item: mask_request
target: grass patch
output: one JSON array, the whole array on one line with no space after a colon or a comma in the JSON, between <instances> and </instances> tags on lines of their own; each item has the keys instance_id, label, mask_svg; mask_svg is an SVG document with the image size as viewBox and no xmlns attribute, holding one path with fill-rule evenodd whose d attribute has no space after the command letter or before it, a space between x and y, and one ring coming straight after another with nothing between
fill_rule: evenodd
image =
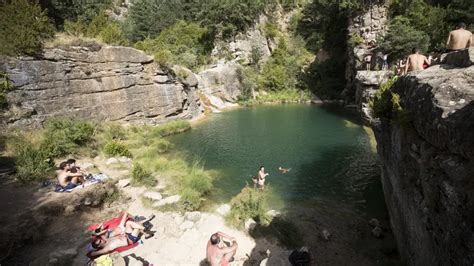
<instances>
[{"instance_id":1,"label":"grass patch","mask_svg":"<svg viewBox=\"0 0 474 266\"><path fill-rule=\"evenodd\" d=\"M267 196L266 192L259 191L250 187L246 187L231 200L231 209L230 213L226 217L226 221L231 225L235 227L240 229L244 228L245 221L251 218L261 225L265 226L269 225L271 221L271 217L267 213L269 210L267 202Z\"/></svg>"},{"instance_id":2,"label":"grass patch","mask_svg":"<svg viewBox=\"0 0 474 266\"><path fill-rule=\"evenodd\" d=\"M157 126L153 128L152 135L157 136L166 137L164 136L169 136L171 135L180 133L191 129L191 126L188 120L176 120L176 121L172 121L162 125Z\"/></svg>"},{"instance_id":3,"label":"grass patch","mask_svg":"<svg viewBox=\"0 0 474 266\"><path fill-rule=\"evenodd\" d=\"M138 163L134 163L132 169L132 174L131 172L132 179L131 181L132 185L137 186L142 185L148 187L153 187L157 184L157 180L153 177L152 173L146 170Z\"/></svg>"},{"instance_id":4,"label":"grass patch","mask_svg":"<svg viewBox=\"0 0 474 266\"><path fill-rule=\"evenodd\" d=\"M309 102L312 98L311 92L307 91L300 90L294 89L285 89L287 90L277 91L262 92L254 99L248 99L240 101L239 103L246 106L253 105L268 103L300 103Z\"/></svg>"},{"instance_id":5,"label":"grass patch","mask_svg":"<svg viewBox=\"0 0 474 266\"><path fill-rule=\"evenodd\" d=\"M121 142L113 140L104 145L104 152L106 155L113 156L121 156L132 157L132 155L131 153L126 146L126 145Z\"/></svg>"}]
</instances>

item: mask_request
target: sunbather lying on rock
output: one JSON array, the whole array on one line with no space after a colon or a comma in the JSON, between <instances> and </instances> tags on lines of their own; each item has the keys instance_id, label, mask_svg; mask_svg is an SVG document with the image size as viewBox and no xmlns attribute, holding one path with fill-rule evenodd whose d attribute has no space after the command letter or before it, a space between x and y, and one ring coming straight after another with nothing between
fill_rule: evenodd
<instances>
[{"instance_id":1,"label":"sunbather lying on rock","mask_svg":"<svg viewBox=\"0 0 474 266\"><path fill-rule=\"evenodd\" d=\"M117 227L113 228L104 228L101 223L98 228L94 230L94 235L97 237L109 238L117 236L123 234L130 234L137 230L138 230L138 233L145 235L146 240L152 236L152 233L146 232L149 228L143 225L145 224L154 218L154 215L150 216L150 217L138 222L133 220L133 218L124 210L120 223Z\"/></svg>"},{"instance_id":2,"label":"sunbather lying on rock","mask_svg":"<svg viewBox=\"0 0 474 266\"><path fill-rule=\"evenodd\" d=\"M78 185L84 182L83 174L79 173L71 173L70 170L70 165L65 161L61 162L59 166L60 170L57 173L58 184L66 190L75 188Z\"/></svg>"},{"instance_id":3,"label":"sunbather lying on rock","mask_svg":"<svg viewBox=\"0 0 474 266\"><path fill-rule=\"evenodd\" d=\"M149 221L154 218L154 215L142 221L138 222L133 221L126 211L124 211L120 224L116 227L111 229L103 228L100 226L95 230L94 235L92 242L92 248L95 249L87 254L91 258L96 258L102 255L111 253L118 248L127 246L132 245L138 242L141 234L145 235L145 239L154 235L150 233L145 231L146 229L143 224Z\"/></svg>"}]
</instances>

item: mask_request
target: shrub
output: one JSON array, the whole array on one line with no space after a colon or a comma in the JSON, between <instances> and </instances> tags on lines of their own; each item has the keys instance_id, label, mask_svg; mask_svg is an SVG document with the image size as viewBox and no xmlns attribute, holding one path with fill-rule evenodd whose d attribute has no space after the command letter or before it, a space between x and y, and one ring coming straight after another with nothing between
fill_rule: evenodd
<instances>
[{"instance_id":1,"label":"shrub","mask_svg":"<svg viewBox=\"0 0 474 266\"><path fill-rule=\"evenodd\" d=\"M110 22L104 26L101 30L98 35L99 39L103 42L112 45L127 45L127 42L123 35L123 33L121 29L119 24L115 22Z\"/></svg>"},{"instance_id":2,"label":"shrub","mask_svg":"<svg viewBox=\"0 0 474 266\"><path fill-rule=\"evenodd\" d=\"M20 181L24 183L28 183L34 181L39 181L44 180L54 174L52 162L49 157L49 154L45 150L40 147L38 147L31 142L24 139L20 137L9 138L9 145L13 147L13 150L15 154L16 178Z\"/></svg>"},{"instance_id":3,"label":"shrub","mask_svg":"<svg viewBox=\"0 0 474 266\"><path fill-rule=\"evenodd\" d=\"M197 210L201 205L201 198L206 194L211 191L212 187L212 179L209 174L205 171L203 169L198 163L194 163L189 169L187 173L183 176L180 179L179 185L181 189L180 193L183 198L182 200L185 210Z\"/></svg>"},{"instance_id":4,"label":"shrub","mask_svg":"<svg viewBox=\"0 0 474 266\"><path fill-rule=\"evenodd\" d=\"M356 33L355 33L351 35L349 40L349 44L353 47L354 47L363 43L364 41L364 40L360 34Z\"/></svg>"},{"instance_id":5,"label":"shrub","mask_svg":"<svg viewBox=\"0 0 474 266\"><path fill-rule=\"evenodd\" d=\"M418 48L420 52L424 52L428 49L430 41L429 36L425 33L421 31L417 30L411 25L409 20L405 17L397 16L390 22L388 31L381 41L380 45L383 50L390 52L392 58L401 58L411 53L412 48Z\"/></svg>"},{"instance_id":6,"label":"shrub","mask_svg":"<svg viewBox=\"0 0 474 266\"><path fill-rule=\"evenodd\" d=\"M231 210L226 219L232 226L239 228L243 228L246 221L251 218L256 220L259 223L263 225L268 225L272 219L267 214L268 209L266 196L265 192L258 191L254 189L249 187L244 187L242 191L231 200Z\"/></svg>"},{"instance_id":7,"label":"shrub","mask_svg":"<svg viewBox=\"0 0 474 266\"><path fill-rule=\"evenodd\" d=\"M0 73L0 110L7 107L8 105L7 98L6 100L6 95L10 89L11 90L13 87L6 73Z\"/></svg>"},{"instance_id":8,"label":"shrub","mask_svg":"<svg viewBox=\"0 0 474 266\"><path fill-rule=\"evenodd\" d=\"M396 113L402 109L400 105L400 98L398 94L394 93L390 90L393 85L397 79L393 78L381 84L379 88L372 98L369 102L369 105L375 117L380 118L393 119L396 115Z\"/></svg>"},{"instance_id":9,"label":"shrub","mask_svg":"<svg viewBox=\"0 0 474 266\"><path fill-rule=\"evenodd\" d=\"M106 145L104 147L104 153L110 156L121 156L132 157L132 155L130 151L128 149L123 143L113 140L106 143Z\"/></svg>"},{"instance_id":10,"label":"shrub","mask_svg":"<svg viewBox=\"0 0 474 266\"><path fill-rule=\"evenodd\" d=\"M151 173L143 168L142 165L138 164L139 163L134 163L132 169L132 184L135 185L143 185L149 187L154 187L157 183L156 179L153 177Z\"/></svg>"},{"instance_id":11,"label":"shrub","mask_svg":"<svg viewBox=\"0 0 474 266\"><path fill-rule=\"evenodd\" d=\"M85 145L92 139L94 132L94 127L91 123L77 119L66 117L60 117L58 118L53 118L45 122L44 126L45 130L44 135L44 140L41 145L50 157L55 158L72 153L78 148Z\"/></svg>"},{"instance_id":12,"label":"shrub","mask_svg":"<svg viewBox=\"0 0 474 266\"><path fill-rule=\"evenodd\" d=\"M14 0L6 4L0 5L0 33L0 54L13 56L23 54L33 55L42 50L44 40L51 39L54 35L54 27L47 16L46 12L42 10L40 6L36 3L31 3L27 0Z\"/></svg>"},{"instance_id":13,"label":"shrub","mask_svg":"<svg viewBox=\"0 0 474 266\"><path fill-rule=\"evenodd\" d=\"M278 27L276 23L275 23L268 22L263 25L263 31L266 37L273 40L274 39L279 35L279 31Z\"/></svg>"}]
</instances>

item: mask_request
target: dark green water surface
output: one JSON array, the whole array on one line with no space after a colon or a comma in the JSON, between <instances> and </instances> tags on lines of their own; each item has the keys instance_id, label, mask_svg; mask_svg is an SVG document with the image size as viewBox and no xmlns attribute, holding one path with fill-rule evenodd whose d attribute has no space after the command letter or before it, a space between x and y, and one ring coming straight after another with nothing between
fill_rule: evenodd
<instances>
[{"instance_id":1,"label":"dark green water surface","mask_svg":"<svg viewBox=\"0 0 474 266\"><path fill-rule=\"evenodd\" d=\"M189 153L190 160L198 158L206 169L218 170L220 176L215 182L215 189L210 198L218 202L228 201L239 192L246 183L251 183L250 175L255 175L262 164L270 174L267 178L272 196L271 207L282 208L296 204L311 204L315 202L328 201L341 203L347 206L352 206L366 216L379 216L386 213L380 181L380 172L375 151L371 146L369 136L363 127L348 120L342 116L317 106L303 105L279 105L245 108L211 115L208 119L187 132L170 138L179 150ZM288 174L282 174L277 170L278 166L292 168Z\"/></svg>"}]
</instances>

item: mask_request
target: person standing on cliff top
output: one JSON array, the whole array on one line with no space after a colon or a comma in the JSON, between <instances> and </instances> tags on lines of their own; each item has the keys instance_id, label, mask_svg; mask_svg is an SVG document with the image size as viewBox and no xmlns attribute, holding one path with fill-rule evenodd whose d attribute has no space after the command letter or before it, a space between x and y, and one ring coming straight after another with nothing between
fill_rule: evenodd
<instances>
[{"instance_id":1,"label":"person standing on cliff top","mask_svg":"<svg viewBox=\"0 0 474 266\"><path fill-rule=\"evenodd\" d=\"M466 26L465 24L461 22L456 27L456 29L450 32L448 38L447 43L446 43L448 51L454 51L462 49L469 48L472 44L473 43L472 38L472 34L469 30L465 30Z\"/></svg>"},{"instance_id":2,"label":"person standing on cliff top","mask_svg":"<svg viewBox=\"0 0 474 266\"><path fill-rule=\"evenodd\" d=\"M408 56L407 61L404 72L407 73L413 71L417 71L424 70L424 67L425 63L428 67L431 63L431 56L428 58L425 56L419 53L419 51L416 47L412 50L412 54Z\"/></svg>"}]
</instances>

